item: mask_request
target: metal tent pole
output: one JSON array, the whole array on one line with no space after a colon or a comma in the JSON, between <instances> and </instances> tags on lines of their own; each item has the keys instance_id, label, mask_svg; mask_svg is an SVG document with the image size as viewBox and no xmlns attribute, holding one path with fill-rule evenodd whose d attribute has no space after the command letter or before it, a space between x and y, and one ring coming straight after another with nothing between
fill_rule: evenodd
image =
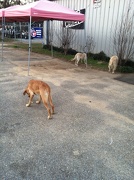
<instances>
[{"instance_id":1,"label":"metal tent pole","mask_svg":"<svg viewBox=\"0 0 134 180\"><path fill-rule=\"evenodd\" d=\"M53 59L53 20L51 20L51 55Z\"/></svg>"},{"instance_id":2,"label":"metal tent pole","mask_svg":"<svg viewBox=\"0 0 134 180\"><path fill-rule=\"evenodd\" d=\"M87 41L87 37L86 26L86 22L84 22L84 37L85 43ZM85 45L85 50L86 56L88 52L87 50L87 47ZM88 56L87 55L86 63L86 67L87 69L87 64ZM85 14L86 16L86 12L85 10Z\"/></svg>"},{"instance_id":3,"label":"metal tent pole","mask_svg":"<svg viewBox=\"0 0 134 180\"><path fill-rule=\"evenodd\" d=\"M3 61L3 49L4 37L4 16L2 14L2 55L1 53L2 58L1 56L1 61Z\"/></svg>"},{"instance_id":4,"label":"metal tent pole","mask_svg":"<svg viewBox=\"0 0 134 180\"><path fill-rule=\"evenodd\" d=\"M28 75L29 77L30 67L30 62L31 48L31 15L30 17L30 21L28 25L29 30L28 28L28 30L29 34L28 32L29 38L29 47L28 50L29 48L28 59Z\"/></svg>"}]
</instances>

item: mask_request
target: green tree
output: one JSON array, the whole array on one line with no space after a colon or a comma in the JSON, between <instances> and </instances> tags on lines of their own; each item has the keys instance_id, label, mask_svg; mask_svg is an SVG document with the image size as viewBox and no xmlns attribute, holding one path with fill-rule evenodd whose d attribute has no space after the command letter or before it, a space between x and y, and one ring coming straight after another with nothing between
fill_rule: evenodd
<instances>
[{"instance_id":1,"label":"green tree","mask_svg":"<svg viewBox=\"0 0 134 180\"><path fill-rule=\"evenodd\" d=\"M32 2L37 1L39 0L0 0L0 8L6 8L10 6L17 5L21 5Z\"/></svg>"},{"instance_id":2,"label":"green tree","mask_svg":"<svg viewBox=\"0 0 134 180\"><path fill-rule=\"evenodd\" d=\"M113 44L114 42L114 48L119 58L119 65L123 64L122 63L122 60L125 60L125 64L129 59L133 59L134 57L134 23L133 25L134 13L130 10L132 10L130 5L130 3L126 12L125 13L127 14L123 14L121 23L120 24L116 29L114 35L114 39Z\"/></svg>"},{"instance_id":3,"label":"green tree","mask_svg":"<svg viewBox=\"0 0 134 180\"><path fill-rule=\"evenodd\" d=\"M21 0L0 0L0 8L6 8L13 5L18 5L22 4Z\"/></svg>"}]
</instances>

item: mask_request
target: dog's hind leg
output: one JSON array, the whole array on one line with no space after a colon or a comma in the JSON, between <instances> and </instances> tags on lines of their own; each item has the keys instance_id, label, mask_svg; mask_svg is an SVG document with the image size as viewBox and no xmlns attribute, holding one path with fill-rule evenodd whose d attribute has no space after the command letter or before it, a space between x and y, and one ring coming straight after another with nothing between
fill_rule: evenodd
<instances>
[{"instance_id":1,"label":"dog's hind leg","mask_svg":"<svg viewBox=\"0 0 134 180\"><path fill-rule=\"evenodd\" d=\"M48 101L49 99L48 100L49 97L48 92L41 91L43 92L40 93L44 106L46 107L48 114L48 119L52 118L51 117L51 111L49 107Z\"/></svg>"},{"instance_id":2,"label":"dog's hind leg","mask_svg":"<svg viewBox=\"0 0 134 180\"><path fill-rule=\"evenodd\" d=\"M75 61L75 64L77 67L80 60L80 58L78 56Z\"/></svg>"},{"instance_id":3,"label":"dog's hind leg","mask_svg":"<svg viewBox=\"0 0 134 180\"><path fill-rule=\"evenodd\" d=\"M84 58L84 62L85 64L87 69L87 57Z\"/></svg>"},{"instance_id":4,"label":"dog's hind leg","mask_svg":"<svg viewBox=\"0 0 134 180\"><path fill-rule=\"evenodd\" d=\"M38 104L41 102L41 96L39 94L39 100L35 102Z\"/></svg>"},{"instance_id":5,"label":"dog's hind leg","mask_svg":"<svg viewBox=\"0 0 134 180\"><path fill-rule=\"evenodd\" d=\"M54 114L54 105L53 104L51 95L49 95L48 99L49 97L49 102L52 109L52 114Z\"/></svg>"},{"instance_id":6,"label":"dog's hind leg","mask_svg":"<svg viewBox=\"0 0 134 180\"><path fill-rule=\"evenodd\" d=\"M78 61L76 59L75 64L77 67L78 65Z\"/></svg>"}]
</instances>

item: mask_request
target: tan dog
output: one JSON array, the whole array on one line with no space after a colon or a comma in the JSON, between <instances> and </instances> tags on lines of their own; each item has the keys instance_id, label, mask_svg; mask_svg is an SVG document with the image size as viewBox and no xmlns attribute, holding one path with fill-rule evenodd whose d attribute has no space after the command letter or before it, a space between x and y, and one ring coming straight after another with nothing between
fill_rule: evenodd
<instances>
[{"instance_id":1,"label":"tan dog","mask_svg":"<svg viewBox=\"0 0 134 180\"><path fill-rule=\"evenodd\" d=\"M75 59L75 64L77 67L80 60L84 60L84 62L87 68L87 54L85 53L77 53L73 59L70 61L74 61Z\"/></svg>"},{"instance_id":2,"label":"tan dog","mask_svg":"<svg viewBox=\"0 0 134 180\"><path fill-rule=\"evenodd\" d=\"M48 119L52 118L50 117L52 116L50 115L54 113L54 106L52 100L51 94L51 90L49 86L49 85L42 81L38 80L30 80L27 87L23 93L24 96L27 93L29 97L29 101L28 104L25 105L28 107L31 105L33 97L34 97L34 94L39 94L39 100L35 102L38 104L41 102L41 98L48 112ZM52 113L51 113L51 109L52 109ZM51 108L48 107L50 106Z\"/></svg>"},{"instance_id":3,"label":"tan dog","mask_svg":"<svg viewBox=\"0 0 134 180\"><path fill-rule=\"evenodd\" d=\"M109 61L108 68L109 68L109 72L113 71L111 72L114 73L117 68L118 64L118 57L116 56L112 56Z\"/></svg>"}]
</instances>

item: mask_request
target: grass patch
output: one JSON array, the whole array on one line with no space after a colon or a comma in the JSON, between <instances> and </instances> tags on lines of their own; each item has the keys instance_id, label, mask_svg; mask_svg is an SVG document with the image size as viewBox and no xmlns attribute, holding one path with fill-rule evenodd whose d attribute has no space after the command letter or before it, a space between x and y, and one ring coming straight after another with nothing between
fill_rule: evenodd
<instances>
[{"instance_id":1,"label":"grass patch","mask_svg":"<svg viewBox=\"0 0 134 180\"><path fill-rule=\"evenodd\" d=\"M6 42L8 43L4 46L8 47L21 49L28 50L29 48L29 44L19 41L14 41L16 40L7 38L6 40L4 39L5 43ZM88 65L89 65L94 69L96 69L106 71L108 68L107 69L108 63L104 61L101 61L95 60L91 57L89 57L88 60ZM47 49L48 48L43 48L43 47L41 43L31 43L31 52L33 52L37 53L51 56L52 55L51 50ZM53 50L53 56L56 58L63 59L67 61L70 61L75 56L70 54L64 55L64 53L57 51Z\"/></svg>"},{"instance_id":2,"label":"grass patch","mask_svg":"<svg viewBox=\"0 0 134 180\"><path fill-rule=\"evenodd\" d=\"M108 69L108 63L105 61L101 61L95 60L91 58L88 58L88 63L92 68L100 70L107 71Z\"/></svg>"},{"instance_id":3,"label":"grass patch","mask_svg":"<svg viewBox=\"0 0 134 180\"><path fill-rule=\"evenodd\" d=\"M104 71L108 71L108 59L106 62L106 58L100 58L100 56L96 56L99 57L99 61L97 58L94 58L93 54L89 54L88 61L88 65L92 67L91 68ZM27 50L27 52L29 48L29 44L16 40L8 38L5 38L4 41L6 44L4 46L21 49ZM41 44L42 43L32 43L32 40L31 43L31 52L35 52L35 53L47 55L51 56L52 54L51 49L49 49ZM53 55L55 58L62 59L63 59L67 61L71 61L69 60L73 59L74 55L69 54L65 55L64 54L64 53L58 50L57 51L55 47L53 49ZM124 73L132 73L134 72L134 68L131 66L126 66L122 67L118 67L117 72ZM105 57L102 52L101 51L101 56L103 55Z\"/></svg>"}]
</instances>

